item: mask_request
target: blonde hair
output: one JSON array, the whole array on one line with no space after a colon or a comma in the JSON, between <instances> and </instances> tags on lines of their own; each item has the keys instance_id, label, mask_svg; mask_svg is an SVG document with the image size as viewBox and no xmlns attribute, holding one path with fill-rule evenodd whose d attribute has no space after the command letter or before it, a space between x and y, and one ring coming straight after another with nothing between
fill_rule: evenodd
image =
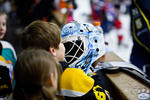
<instances>
[{"instance_id":1,"label":"blonde hair","mask_svg":"<svg viewBox=\"0 0 150 100\"><path fill-rule=\"evenodd\" d=\"M0 16L5 16L6 22L8 18L8 17L6 13L6 12L0 10Z\"/></svg>"},{"instance_id":2,"label":"blonde hair","mask_svg":"<svg viewBox=\"0 0 150 100\"><path fill-rule=\"evenodd\" d=\"M32 22L32 23L25 27L24 32L23 30L22 41L22 46L24 49L29 47L33 47L40 48L47 50L50 48L48 47L52 47L58 49L59 47L59 45L61 41L61 32L58 26L54 23L41 21L39 20L35 21Z\"/></svg>"},{"instance_id":3,"label":"blonde hair","mask_svg":"<svg viewBox=\"0 0 150 100\"><path fill-rule=\"evenodd\" d=\"M53 74L56 79L56 74L58 74L57 82L59 83L60 77L60 66L58 62L50 53L45 50L39 49L35 49L31 48L33 49L28 49L23 51L18 57L16 64L14 68L14 74L16 82L16 85L14 91L14 97L13 95L14 100L35 100L32 98L40 98L46 100L56 100L56 90L47 84L46 84L49 79L50 75L50 73L54 73ZM57 85L59 85L58 83Z\"/></svg>"}]
</instances>

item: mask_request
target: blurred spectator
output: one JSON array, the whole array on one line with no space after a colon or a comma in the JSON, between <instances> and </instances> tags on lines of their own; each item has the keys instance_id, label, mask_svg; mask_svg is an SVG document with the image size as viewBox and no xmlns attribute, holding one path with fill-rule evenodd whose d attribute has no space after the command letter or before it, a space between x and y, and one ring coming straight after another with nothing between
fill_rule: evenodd
<instances>
[{"instance_id":1,"label":"blurred spectator","mask_svg":"<svg viewBox=\"0 0 150 100\"><path fill-rule=\"evenodd\" d=\"M113 27L114 22L116 14L115 16L115 10L114 5L112 1L113 0L91 0L92 15L92 20L95 21L101 21L102 25L102 26L104 33L108 33Z\"/></svg>"},{"instance_id":2,"label":"blurred spectator","mask_svg":"<svg viewBox=\"0 0 150 100\"><path fill-rule=\"evenodd\" d=\"M10 0L0 0L0 9L6 12L7 14L11 12L11 4Z\"/></svg>"},{"instance_id":3,"label":"blurred spectator","mask_svg":"<svg viewBox=\"0 0 150 100\"><path fill-rule=\"evenodd\" d=\"M92 20L95 20L102 21L103 17L103 15L102 17L103 13L102 9L105 3L104 0L92 0L89 2L91 2L92 16Z\"/></svg>"},{"instance_id":4,"label":"blurred spectator","mask_svg":"<svg viewBox=\"0 0 150 100\"><path fill-rule=\"evenodd\" d=\"M53 21L59 25L61 24L55 16L54 13L56 6L55 8L55 4L54 0L15 0L16 9L17 17L19 17L21 21L21 24L25 26L32 22L33 21L38 19L40 20L49 21Z\"/></svg>"}]
</instances>

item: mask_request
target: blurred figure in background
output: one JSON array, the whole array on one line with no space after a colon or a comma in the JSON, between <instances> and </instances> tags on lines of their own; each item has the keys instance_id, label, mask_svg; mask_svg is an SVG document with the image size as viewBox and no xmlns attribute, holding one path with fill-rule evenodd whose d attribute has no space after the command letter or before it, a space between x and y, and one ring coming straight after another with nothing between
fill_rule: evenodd
<instances>
[{"instance_id":1,"label":"blurred figure in background","mask_svg":"<svg viewBox=\"0 0 150 100\"><path fill-rule=\"evenodd\" d=\"M10 0L0 0L0 9L4 11L8 14L11 12L11 4Z\"/></svg>"},{"instance_id":2,"label":"blurred figure in background","mask_svg":"<svg viewBox=\"0 0 150 100\"><path fill-rule=\"evenodd\" d=\"M101 24L105 35L107 33L113 28L114 25L115 17L116 16L115 14L115 10L114 5L112 1L113 0L91 0L92 15L92 21L99 21L103 24Z\"/></svg>"},{"instance_id":3,"label":"blurred figure in background","mask_svg":"<svg viewBox=\"0 0 150 100\"><path fill-rule=\"evenodd\" d=\"M55 17L54 12L56 9L54 0L15 0L16 10L17 17L20 18L21 22L22 25L25 26L32 22L32 21L37 20L52 21L59 25L61 25L61 24L57 18Z\"/></svg>"}]
</instances>

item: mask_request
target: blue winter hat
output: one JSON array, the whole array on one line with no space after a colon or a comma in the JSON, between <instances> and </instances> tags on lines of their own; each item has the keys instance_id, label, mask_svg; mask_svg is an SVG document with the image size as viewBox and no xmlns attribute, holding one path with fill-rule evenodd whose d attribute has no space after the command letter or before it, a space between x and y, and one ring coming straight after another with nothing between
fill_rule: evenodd
<instances>
[{"instance_id":1,"label":"blue winter hat","mask_svg":"<svg viewBox=\"0 0 150 100\"><path fill-rule=\"evenodd\" d=\"M91 66L93 62L94 62L99 58L103 56L105 52L104 38L102 30L101 32L96 29L93 25L89 23L84 23L86 24L79 23L75 21L72 22L67 24L62 28L62 42L63 42L66 49L65 56L66 61L69 65L69 67L75 68L79 68L83 70L87 75L87 73Z\"/></svg>"}]
</instances>

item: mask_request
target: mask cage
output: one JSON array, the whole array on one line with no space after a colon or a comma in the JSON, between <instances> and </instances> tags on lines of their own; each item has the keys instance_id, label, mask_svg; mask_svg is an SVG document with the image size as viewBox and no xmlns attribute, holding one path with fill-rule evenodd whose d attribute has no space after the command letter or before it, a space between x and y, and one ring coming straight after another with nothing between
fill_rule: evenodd
<instances>
[{"instance_id":1,"label":"mask cage","mask_svg":"<svg viewBox=\"0 0 150 100\"><path fill-rule=\"evenodd\" d=\"M65 58L68 63L68 64L72 64L73 63L78 59L80 58L80 57L84 52L84 44L82 40L78 40L74 41L69 41L65 43L64 44L64 45L66 49L65 54Z\"/></svg>"}]
</instances>

